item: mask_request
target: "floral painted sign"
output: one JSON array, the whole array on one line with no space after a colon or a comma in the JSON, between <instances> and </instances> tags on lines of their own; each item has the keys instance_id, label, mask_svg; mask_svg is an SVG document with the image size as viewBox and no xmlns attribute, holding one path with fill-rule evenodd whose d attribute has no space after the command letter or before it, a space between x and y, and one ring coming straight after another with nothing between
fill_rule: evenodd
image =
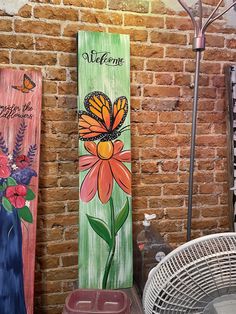
<instances>
[{"instance_id":1,"label":"floral painted sign","mask_svg":"<svg viewBox=\"0 0 236 314\"><path fill-rule=\"evenodd\" d=\"M2 314L9 313L29 314L33 313L34 271L37 204L38 178L39 154L40 123L41 109L41 73L34 71L25 73L25 71L0 69L0 116L0 217L1 221L0 230L0 308Z\"/></svg>"},{"instance_id":2,"label":"floral painted sign","mask_svg":"<svg viewBox=\"0 0 236 314\"><path fill-rule=\"evenodd\" d=\"M125 35L84 32L79 32L79 134L80 142L79 146L80 194L80 226L79 249L79 283L82 288L123 288L132 286L132 224L131 201L131 174L130 165L131 161L130 140L129 96L130 92L129 78L129 37Z\"/></svg>"}]
</instances>

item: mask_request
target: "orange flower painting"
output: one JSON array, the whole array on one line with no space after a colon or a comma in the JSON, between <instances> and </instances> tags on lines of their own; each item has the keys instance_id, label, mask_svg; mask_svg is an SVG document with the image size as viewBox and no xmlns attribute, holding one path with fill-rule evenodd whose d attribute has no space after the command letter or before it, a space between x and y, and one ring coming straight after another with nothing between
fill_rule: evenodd
<instances>
[{"instance_id":1,"label":"orange flower painting","mask_svg":"<svg viewBox=\"0 0 236 314\"><path fill-rule=\"evenodd\" d=\"M84 155L79 158L79 170L84 171L89 170L84 179L81 185L80 193L80 197L83 202L88 202L94 198L97 192L100 200L103 204L107 203L111 196L115 179L116 182L125 193L131 195L131 171L123 164L131 162L131 150L123 150L125 144L121 141L117 140L115 141L101 141L97 144L89 141L84 143L84 148L88 151L89 155Z\"/></svg>"}]
</instances>

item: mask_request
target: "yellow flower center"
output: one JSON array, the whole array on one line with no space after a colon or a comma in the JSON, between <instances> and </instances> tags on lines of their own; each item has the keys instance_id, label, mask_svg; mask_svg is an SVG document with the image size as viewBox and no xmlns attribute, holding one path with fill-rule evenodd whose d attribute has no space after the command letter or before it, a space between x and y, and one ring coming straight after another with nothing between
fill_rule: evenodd
<instances>
[{"instance_id":1,"label":"yellow flower center","mask_svg":"<svg viewBox=\"0 0 236 314\"><path fill-rule=\"evenodd\" d=\"M113 155L114 150L114 146L112 142L110 141L106 141L108 142L99 142L97 146L97 153L99 158L102 159L106 160L111 158Z\"/></svg>"}]
</instances>

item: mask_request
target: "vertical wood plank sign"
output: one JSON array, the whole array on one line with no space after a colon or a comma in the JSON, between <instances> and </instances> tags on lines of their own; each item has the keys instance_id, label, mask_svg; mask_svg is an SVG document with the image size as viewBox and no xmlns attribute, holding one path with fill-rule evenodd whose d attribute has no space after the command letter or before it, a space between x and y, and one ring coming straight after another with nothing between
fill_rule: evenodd
<instances>
[{"instance_id":1,"label":"vertical wood plank sign","mask_svg":"<svg viewBox=\"0 0 236 314\"><path fill-rule=\"evenodd\" d=\"M42 82L41 73L34 71L26 71L7 69L1 69L0 72L0 222L0 314L7 314L13 313L22 314L33 314L34 282L35 249L38 183L41 113Z\"/></svg>"},{"instance_id":2,"label":"vertical wood plank sign","mask_svg":"<svg viewBox=\"0 0 236 314\"><path fill-rule=\"evenodd\" d=\"M80 206L79 251L79 286L85 288L123 288L132 286L132 223L131 200L131 174L130 165L131 161L130 140L130 68L129 35L123 35L80 31L78 37L78 48L79 104L79 134Z\"/></svg>"}]
</instances>

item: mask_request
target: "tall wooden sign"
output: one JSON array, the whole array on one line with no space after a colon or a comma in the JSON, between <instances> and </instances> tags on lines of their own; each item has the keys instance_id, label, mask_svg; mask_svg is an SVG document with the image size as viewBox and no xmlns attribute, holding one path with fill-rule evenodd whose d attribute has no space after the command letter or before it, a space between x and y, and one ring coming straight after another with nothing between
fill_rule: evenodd
<instances>
[{"instance_id":1,"label":"tall wooden sign","mask_svg":"<svg viewBox=\"0 0 236 314\"><path fill-rule=\"evenodd\" d=\"M78 43L79 111L79 132L80 138L79 145L80 193L79 259L79 286L85 288L123 288L132 286L132 223L131 200L131 174L130 165L131 161L130 142L130 70L129 37L125 35L89 32L81 31L78 37Z\"/></svg>"},{"instance_id":2,"label":"tall wooden sign","mask_svg":"<svg viewBox=\"0 0 236 314\"><path fill-rule=\"evenodd\" d=\"M38 183L40 136L41 112L42 82L41 73L34 71L28 71L1 69L0 72L0 221L0 310L1 314L17 313L22 314L33 314L34 282L35 249L37 208Z\"/></svg>"}]
</instances>

